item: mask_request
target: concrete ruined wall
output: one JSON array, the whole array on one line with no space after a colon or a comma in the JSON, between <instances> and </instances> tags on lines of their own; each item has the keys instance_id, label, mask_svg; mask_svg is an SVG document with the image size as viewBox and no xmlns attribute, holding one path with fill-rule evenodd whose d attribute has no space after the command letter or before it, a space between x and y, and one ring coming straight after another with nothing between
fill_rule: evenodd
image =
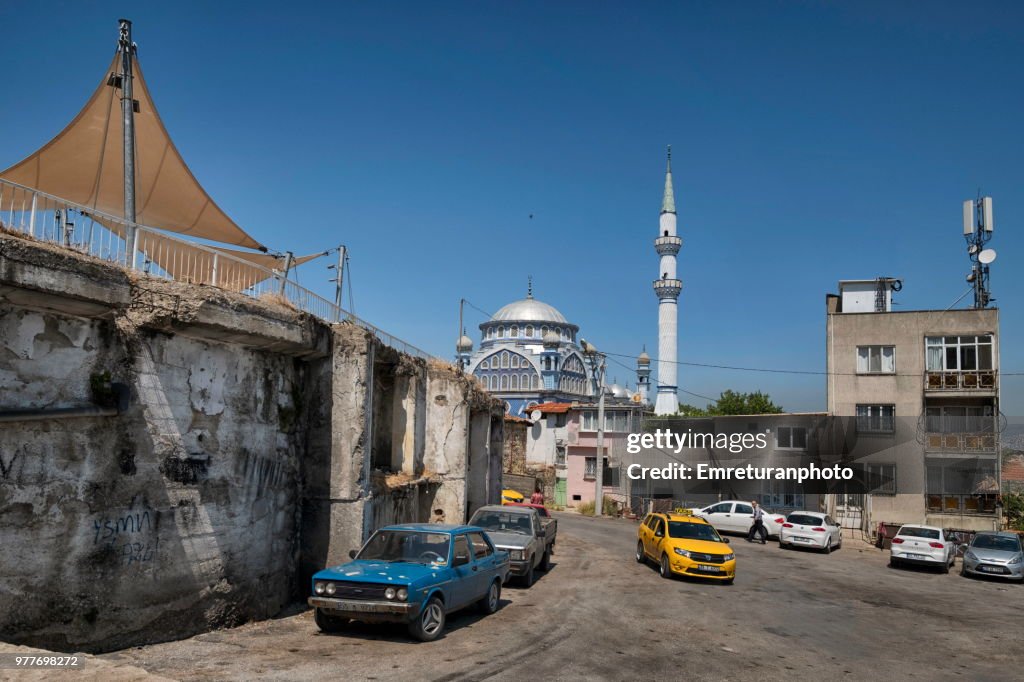
<instances>
[{"instance_id":1,"label":"concrete ruined wall","mask_svg":"<svg viewBox=\"0 0 1024 682\"><path fill-rule=\"evenodd\" d=\"M282 606L307 594L310 573L341 561L376 528L394 522L430 521L432 510L441 509L448 522L464 521L467 510L499 498L503 406L450 366L404 356L355 324L327 325L275 302L149 278L57 248L0 234L0 639L56 649L98 651L173 638L274 615ZM129 387L126 410L113 409L114 383ZM58 418L52 410L85 407L76 418Z\"/></svg>"},{"instance_id":2,"label":"concrete ruined wall","mask_svg":"<svg viewBox=\"0 0 1024 682\"><path fill-rule=\"evenodd\" d=\"M294 593L299 458L305 369L287 349L308 351L317 345L314 333L295 313L207 295L198 300L193 288L130 279L118 268L81 261L16 240L0 240L0 408L8 417L0 426L0 637L61 650L104 650L272 616ZM129 409L113 416L47 418L53 409L98 406L111 380L130 387ZM42 411L39 419L11 418L10 409Z\"/></svg>"}]
</instances>

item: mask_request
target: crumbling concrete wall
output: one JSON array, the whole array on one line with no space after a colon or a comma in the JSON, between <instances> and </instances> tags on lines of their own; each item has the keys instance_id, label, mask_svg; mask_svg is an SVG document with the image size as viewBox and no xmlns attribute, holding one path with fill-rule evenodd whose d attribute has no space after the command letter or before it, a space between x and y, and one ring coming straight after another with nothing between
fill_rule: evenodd
<instances>
[{"instance_id":1,"label":"crumbling concrete wall","mask_svg":"<svg viewBox=\"0 0 1024 682\"><path fill-rule=\"evenodd\" d=\"M100 651L177 637L274 615L285 603L305 597L310 573L341 561L375 529L388 523L428 521L437 508L449 523L464 521L469 507L499 500L502 404L447 364L414 359L389 347L365 329L348 322L330 326L274 302L149 278L58 248L0 235L0 639L62 650ZM114 383L128 387L126 409L113 409ZM64 408L86 408L72 418L52 412Z\"/></svg>"},{"instance_id":2,"label":"crumbling concrete wall","mask_svg":"<svg viewBox=\"0 0 1024 682\"><path fill-rule=\"evenodd\" d=\"M319 340L300 315L251 302L171 284L129 279L120 269L82 260L17 240L0 239L0 416L0 582L0 638L63 650L103 650L168 638L272 615L294 595L302 394L305 370L295 355L316 352ZM129 408L109 416L60 417L59 408L93 407L103 403L109 380L130 387Z\"/></svg>"}]
</instances>

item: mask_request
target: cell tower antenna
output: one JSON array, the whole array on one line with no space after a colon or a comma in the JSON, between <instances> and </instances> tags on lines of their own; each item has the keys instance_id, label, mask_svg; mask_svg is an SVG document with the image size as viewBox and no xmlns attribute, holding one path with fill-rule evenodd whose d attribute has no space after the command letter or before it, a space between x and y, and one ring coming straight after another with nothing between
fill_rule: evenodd
<instances>
[{"instance_id":1,"label":"cell tower antenna","mask_svg":"<svg viewBox=\"0 0 1024 682\"><path fill-rule=\"evenodd\" d=\"M968 255L972 263L971 271L966 280L974 286L974 309L984 309L991 302L996 300L990 295L990 264L996 259L996 251L985 247L994 234L993 205L992 198L983 196L979 190L977 198L963 202L963 232L967 246Z\"/></svg>"}]
</instances>

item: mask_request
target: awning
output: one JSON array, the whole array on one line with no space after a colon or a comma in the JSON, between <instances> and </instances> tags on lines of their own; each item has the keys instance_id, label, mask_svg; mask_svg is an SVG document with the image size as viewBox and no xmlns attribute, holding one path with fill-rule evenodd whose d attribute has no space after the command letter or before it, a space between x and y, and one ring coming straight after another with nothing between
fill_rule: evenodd
<instances>
[{"instance_id":1,"label":"awning","mask_svg":"<svg viewBox=\"0 0 1024 682\"><path fill-rule=\"evenodd\" d=\"M2 178L114 216L124 216L123 143L120 90L115 79L105 77L77 117L50 142L21 162L0 173ZM252 248L262 248L260 244L232 221L210 197L194 177L171 140L152 101L137 59L133 56L133 93L140 109L135 115L136 159L136 223L218 242ZM116 55L107 73L120 74L120 55Z\"/></svg>"}]
</instances>

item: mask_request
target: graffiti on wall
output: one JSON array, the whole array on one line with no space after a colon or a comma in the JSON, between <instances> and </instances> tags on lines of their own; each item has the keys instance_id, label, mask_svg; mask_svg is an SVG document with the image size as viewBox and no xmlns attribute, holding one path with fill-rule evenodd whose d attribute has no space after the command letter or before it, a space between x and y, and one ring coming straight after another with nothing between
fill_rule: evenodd
<instances>
[{"instance_id":1,"label":"graffiti on wall","mask_svg":"<svg viewBox=\"0 0 1024 682\"><path fill-rule=\"evenodd\" d=\"M94 546L107 548L116 558L120 566L129 567L135 564L145 564L155 560L159 550L159 538L156 532L159 519L159 511L147 509L126 511L116 515L100 515L92 519L91 528Z\"/></svg>"}]
</instances>

